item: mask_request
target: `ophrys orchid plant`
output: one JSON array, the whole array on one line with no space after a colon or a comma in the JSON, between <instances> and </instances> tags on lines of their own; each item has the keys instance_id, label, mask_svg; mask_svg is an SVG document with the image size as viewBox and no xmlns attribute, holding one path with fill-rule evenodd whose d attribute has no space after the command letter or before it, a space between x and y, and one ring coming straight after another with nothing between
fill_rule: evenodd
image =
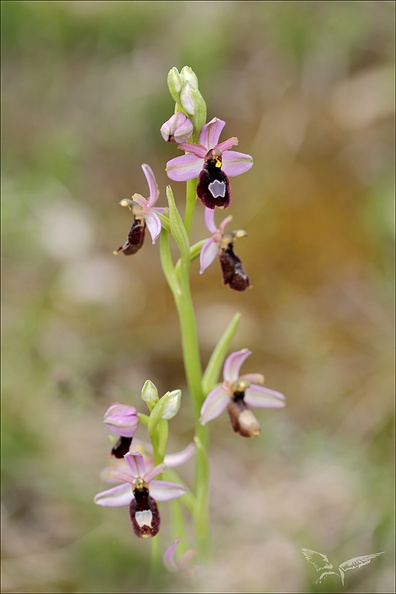
<instances>
[{"instance_id":1,"label":"ophrys orchid plant","mask_svg":"<svg viewBox=\"0 0 396 594\"><path fill-rule=\"evenodd\" d=\"M142 248L147 227L154 245L158 240L162 270L173 296L179 319L187 393L193 404L195 428L191 443L178 453L170 455L167 450L170 421L178 414L182 399L181 389L174 389L159 397L157 387L149 380L145 381L140 396L147 406L148 413L138 412L136 400L128 404L115 403L110 405L104 416L104 424L118 437L113 439L112 464L101 473L105 481L118 484L96 495L94 503L106 507L129 506L129 515L133 530L138 537L152 537L154 564L161 559L159 543L161 522L158 502L174 499L172 510L178 510L171 525L173 533L165 542L173 541L163 554L164 565L172 572L182 569L190 556L184 523L185 514L179 511L184 507L191 515L194 531L194 547L200 564L209 554L209 460L209 440L208 423L227 409L235 432L244 437L259 436L260 427L252 408L282 408L285 404L284 395L263 386L264 377L257 373L240 374L240 368L252 351L244 348L227 356L240 320L240 314L236 313L216 345L204 370L202 364L190 284L192 261L199 257L201 274L218 258L220 263L223 283L233 290L242 292L251 287L249 278L239 258L233 251L236 238L248 236L245 230L225 231L233 216L228 215L216 226L217 211L227 208L231 205L231 177L250 171L254 161L250 155L232 150L238 143L236 136L220 142L225 122L216 117L206 122L206 104L199 90L197 76L188 66L179 71L173 67L168 75L168 87L175 104L174 114L160 128L164 140L185 153L169 160L166 169L169 179L178 182L186 182L186 200L183 217L177 206L171 186L166 187L167 206L157 206L159 191L154 172L148 164L141 165L150 191L147 199L138 193L120 202L132 212L133 221L126 241L114 254L134 255ZM199 216L204 218L210 237L191 245L190 236L198 198L205 208L199 204ZM195 466L193 487L180 479L177 467L193 460ZM135 432L146 429L151 443L144 445L135 438ZM177 543L183 543L179 560L174 557ZM171 239L179 252L175 256L170 244ZM217 383L223 366L223 383Z\"/></svg>"}]
</instances>

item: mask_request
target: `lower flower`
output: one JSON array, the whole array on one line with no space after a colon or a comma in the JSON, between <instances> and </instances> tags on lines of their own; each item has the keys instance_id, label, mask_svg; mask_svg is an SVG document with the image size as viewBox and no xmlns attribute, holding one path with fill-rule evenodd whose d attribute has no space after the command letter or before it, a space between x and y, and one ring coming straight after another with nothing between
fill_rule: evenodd
<instances>
[{"instance_id":1,"label":"lower flower","mask_svg":"<svg viewBox=\"0 0 396 594\"><path fill-rule=\"evenodd\" d=\"M223 383L210 392L204 402L201 409L200 423L204 425L218 416L227 408L234 431L245 437L259 436L260 432L260 426L251 409L255 407L262 408L280 408L285 406L285 398L283 394L264 387L264 377L260 374L254 373L239 375L240 368L244 361L252 353L247 348L231 354L224 363L223 376Z\"/></svg>"},{"instance_id":2,"label":"lower flower","mask_svg":"<svg viewBox=\"0 0 396 594\"><path fill-rule=\"evenodd\" d=\"M97 494L93 500L97 504L106 507L116 507L128 505L130 518L133 530L136 535L143 538L155 536L158 532L160 527L160 515L156 501L164 501L179 497L186 493L185 486L178 484L160 480L153 480L153 478L163 472L165 468L165 464L158 465L148 471L146 469L143 457L138 451L133 454L129 453L124 456L128 466L112 471L112 477L122 481L123 483Z\"/></svg>"}]
</instances>

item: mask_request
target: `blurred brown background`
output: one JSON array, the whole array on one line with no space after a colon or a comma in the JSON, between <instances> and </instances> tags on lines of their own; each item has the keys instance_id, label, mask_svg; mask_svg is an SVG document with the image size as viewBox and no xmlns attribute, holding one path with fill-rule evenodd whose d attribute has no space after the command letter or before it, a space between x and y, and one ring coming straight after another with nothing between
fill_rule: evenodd
<instances>
[{"instance_id":1,"label":"blurred brown background","mask_svg":"<svg viewBox=\"0 0 396 594\"><path fill-rule=\"evenodd\" d=\"M179 152L162 140L158 130L174 109L165 83L169 68L190 65L197 74L210 118L216 116L227 121L221 140L238 135L240 151L252 154L256 164L250 172L232 180L234 228L245 228L249 235L235 246L251 278L253 289L241 295L223 286L217 262L200 277L197 261L191 269L203 364L235 311L243 315L232 351L248 346L253 352L242 371L265 373L266 385L288 396L285 410L257 412L263 431L258 440L246 440L232 433L226 414L211 423L211 503L213 562L198 575L158 576L156 591L340 592L340 582L332 575L321 585L311 584L319 576L301 555L301 546L325 553L335 566L351 557L382 551L386 552L368 566L346 574L344 592L393 592L393 385L393 306L394 2L2 2L3 130L3 501L3 592L143 592L153 587L148 580L149 544L133 536L125 508L103 509L92 504L93 495L104 488L98 473L108 462L109 441L101 416L112 401L128 402L145 411L139 397L142 384L149 377L162 393L180 386L186 394L180 414L171 424L170 452L190 442L193 429L184 376L176 312L160 268L158 248L147 239L143 250L131 258L111 254L125 239L132 220L118 202L136 192L148 196L141 163L152 165L162 193L158 205L165 205L165 163ZM163 505L162 549L170 542L170 509ZM192 241L207 236L199 203ZM171 184L182 210L184 184ZM188 481L192 472L181 469Z\"/></svg>"}]
</instances>

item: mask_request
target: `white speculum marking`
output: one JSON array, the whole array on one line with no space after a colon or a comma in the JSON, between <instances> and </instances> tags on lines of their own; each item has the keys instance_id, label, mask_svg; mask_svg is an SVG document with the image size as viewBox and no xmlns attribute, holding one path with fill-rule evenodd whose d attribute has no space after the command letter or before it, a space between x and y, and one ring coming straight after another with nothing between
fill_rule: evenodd
<instances>
[{"instance_id":1,"label":"white speculum marking","mask_svg":"<svg viewBox=\"0 0 396 594\"><path fill-rule=\"evenodd\" d=\"M149 510L143 510L145 511L140 511L136 512L135 517L136 521L140 528L141 528L145 525L149 527L152 527L152 512Z\"/></svg>"},{"instance_id":2,"label":"white speculum marking","mask_svg":"<svg viewBox=\"0 0 396 594\"><path fill-rule=\"evenodd\" d=\"M211 193L214 198L222 197L223 198L225 197L226 189L226 185L224 181L221 181L215 180L209 184L208 187Z\"/></svg>"}]
</instances>

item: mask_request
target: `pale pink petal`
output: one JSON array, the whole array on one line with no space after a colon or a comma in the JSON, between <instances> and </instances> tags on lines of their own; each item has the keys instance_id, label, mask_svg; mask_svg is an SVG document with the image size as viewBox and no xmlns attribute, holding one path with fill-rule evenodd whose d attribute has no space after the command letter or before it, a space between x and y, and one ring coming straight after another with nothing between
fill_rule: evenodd
<instances>
[{"instance_id":1,"label":"pale pink petal","mask_svg":"<svg viewBox=\"0 0 396 594\"><path fill-rule=\"evenodd\" d=\"M182 539L178 538L166 549L166 550L163 556L163 562L166 568L169 572L177 572L178 570L179 569L175 559L175 550L177 545L180 541Z\"/></svg>"},{"instance_id":2,"label":"pale pink petal","mask_svg":"<svg viewBox=\"0 0 396 594\"><path fill-rule=\"evenodd\" d=\"M183 569L189 560L190 560L196 555L196 551L192 549L190 549L180 558L178 564L180 569Z\"/></svg>"},{"instance_id":3,"label":"pale pink petal","mask_svg":"<svg viewBox=\"0 0 396 594\"><path fill-rule=\"evenodd\" d=\"M187 153L188 153L192 154L201 159L204 159L208 151L207 151L206 147L203 146L185 142L178 145L178 148L185 151Z\"/></svg>"},{"instance_id":4,"label":"pale pink petal","mask_svg":"<svg viewBox=\"0 0 396 594\"><path fill-rule=\"evenodd\" d=\"M228 150L232 147L238 144L238 142L239 142L237 137L232 137L223 142L218 144L216 148L217 148L223 153Z\"/></svg>"},{"instance_id":5,"label":"pale pink petal","mask_svg":"<svg viewBox=\"0 0 396 594\"><path fill-rule=\"evenodd\" d=\"M205 146L208 150L217 146L221 133L226 123L222 120L215 117L210 122L203 126L201 131L199 140L201 145Z\"/></svg>"},{"instance_id":6,"label":"pale pink petal","mask_svg":"<svg viewBox=\"0 0 396 594\"><path fill-rule=\"evenodd\" d=\"M132 476L134 477L138 477L139 476L139 472L138 468L136 464L136 455L132 456L130 452L125 455L124 454L124 459L127 463Z\"/></svg>"},{"instance_id":7,"label":"pale pink petal","mask_svg":"<svg viewBox=\"0 0 396 594\"><path fill-rule=\"evenodd\" d=\"M243 363L246 359L252 352L245 348L237 352L232 353L225 361L223 373L225 381L232 383L236 382L239 378L239 370Z\"/></svg>"},{"instance_id":8,"label":"pale pink petal","mask_svg":"<svg viewBox=\"0 0 396 594\"><path fill-rule=\"evenodd\" d=\"M232 215L229 215L221 222L219 228L221 235L223 235L225 230L226 225L232 220ZM214 211L215 210L211 211L214 212ZM207 209L210 210L212 209Z\"/></svg>"},{"instance_id":9,"label":"pale pink petal","mask_svg":"<svg viewBox=\"0 0 396 594\"><path fill-rule=\"evenodd\" d=\"M215 218L214 209L210 209L205 207L204 215L205 225L212 235L213 234L217 231L217 228L215 222Z\"/></svg>"},{"instance_id":10,"label":"pale pink petal","mask_svg":"<svg viewBox=\"0 0 396 594\"><path fill-rule=\"evenodd\" d=\"M165 455L164 462L167 467L172 468L177 467L183 464L189 460L193 455L195 451L195 443L190 443L187 447L180 451L172 454Z\"/></svg>"},{"instance_id":11,"label":"pale pink petal","mask_svg":"<svg viewBox=\"0 0 396 594\"><path fill-rule=\"evenodd\" d=\"M129 472L129 468L124 469L120 468L118 469L114 468L111 473L111 478L116 480L117 483L121 482L124 483L128 483L132 485L135 477Z\"/></svg>"},{"instance_id":12,"label":"pale pink petal","mask_svg":"<svg viewBox=\"0 0 396 594\"><path fill-rule=\"evenodd\" d=\"M251 384L259 384L259 385L264 383L264 376L261 374L255 373L252 373L248 374L244 374L239 376L240 381L246 381L250 383Z\"/></svg>"},{"instance_id":13,"label":"pale pink petal","mask_svg":"<svg viewBox=\"0 0 396 594\"><path fill-rule=\"evenodd\" d=\"M219 386L210 392L204 402L202 406L201 411L200 423L203 425L212 420L221 414L225 409L230 400L230 394L223 386Z\"/></svg>"},{"instance_id":14,"label":"pale pink petal","mask_svg":"<svg viewBox=\"0 0 396 594\"><path fill-rule=\"evenodd\" d=\"M152 244L155 244L157 239L160 234L162 226L159 218L155 212L151 209L149 214L146 217L145 221L148 229L152 238Z\"/></svg>"},{"instance_id":15,"label":"pale pink petal","mask_svg":"<svg viewBox=\"0 0 396 594\"><path fill-rule=\"evenodd\" d=\"M99 493L94 497L94 502L99 505L107 507L116 507L120 506L129 505L129 504L133 498L133 494L132 489L130 485L126 483Z\"/></svg>"},{"instance_id":16,"label":"pale pink petal","mask_svg":"<svg viewBox=\"0 0 396 594\"><path fill-rule=\"evenodd\" d=\"M119 484L120 482L126 482L125 478L121 479L121 481L118 477L118 473L124 474L124 477L128 476L128 472L129 468L126 462L122 459L123 460L113 460L117 464L103 468L100 472L100 478L106 482Z\"/></svg>"},{"instance_id":17,"label":"pale pink petal","mask_svg":"<svg viewBox=\"0 0 396 594\"><path fill-rule=\"evenodd\" d=\"M222 156L222 168L225 173L230 177L236 176L241 174L249 170L253 165L253 158L249 155L241 153L234 151L225 151Z\"/></svg>"},{"instance_id":18,"label":"pale pink petal","mask_svg":"<svg viewBox=\"0 0 396 594\"><path fill-rule=\"evenodd\" d=\"M186 180L197 178L203 166L203 160L190 153L174 158L167 163L166 171L169 178L175 181L188 181Z\"/></svg>"},{"instance_id":19,"label":"pale pink petal","mask_svg":"<svg viewBox=\"0 0 396 594\"><path fill-rule=\"evenodd\" d=\"M213 262L219 253L219 244L211 238L202 246L200 257L200 274L202 274Z\"/></svg>"},{"instance_id":20,"label":"pale pink petal","mask_svg":"<svg viewBox=\"0 0 396 594\"><path fill-rule=\"evenodd\" d=\"M132 196L132 200L136 203L139 204L145 213L149 210L148 201L141 195L136 193Z\"/></svg>"},{"instance_id":21,"label":"pale pink petal","mask_svg":"<svg viewBox=\"0 0 396 594\"><path fill-rule=\"evenodd\" d=\"M134 452L132 453L127 453L124 457L128 464L132 474L135 477L143 477L145 472L145 466L142 454L139 452Z\"/></svg>"},{"instance_id":22,"label":"pale pink petal","mask_svg":"<svg viewBox=\"0 0 396 594\"><path fill-rule=\"evenodd\" d=\"M138 475L137 476L142 478L145 476L146 470L145 462L143 456L140 452L134 452L130 455L135 458L136 465L138 473ZM127 457L127 455L123 457Z\"/></svg>"},{"instance_id":23,"label":"pale pink petal","mask_svg":"<svg viewBox=\"0 0 396 594\"><path fill-rule=\"evenodd\" d=\"M246 390L244 399L247 404L252 407L263 408L281 408L285 406L285 396L282 394L273 390L271 390L262 386L255 385L251 385Z\"/></svg>"},{"instance_id":24,"label":"pale pink petal","mask_svg":"<svg viewBox=\"0 0 396 594\"><path fill-rule=\"evenodd\" d=\"M155 176L151 167L147 164L143 164L142 167L145 176L149 187L149 197L147 201L149 207L154 205L158 199L159 194L158 187Z\"/></svg>"},{"instance_id":25,"label":"pale pink petal","mask_svg":"<svg viewBox=\"0 0 396 594\"><path fill-rule=\"evenodd\" d=\"M161 463L156 466L144 475L144 480L148 483L150 483L154 477L160 474L165 470L166 466L164 463Z\"/></svg>"},{"instance_id":26,"label":"pale pink petal","mask_svg":"<svg viewBox=\"0 0 396 594\"><path fill-rule=\"evenodd\" d=\"M155 480L150 483L150 494L155 500L159 501L165 501L176 498L180 497L186 493L186 489L183 485L160 480Z\"/></svg>"}]
</instances>

